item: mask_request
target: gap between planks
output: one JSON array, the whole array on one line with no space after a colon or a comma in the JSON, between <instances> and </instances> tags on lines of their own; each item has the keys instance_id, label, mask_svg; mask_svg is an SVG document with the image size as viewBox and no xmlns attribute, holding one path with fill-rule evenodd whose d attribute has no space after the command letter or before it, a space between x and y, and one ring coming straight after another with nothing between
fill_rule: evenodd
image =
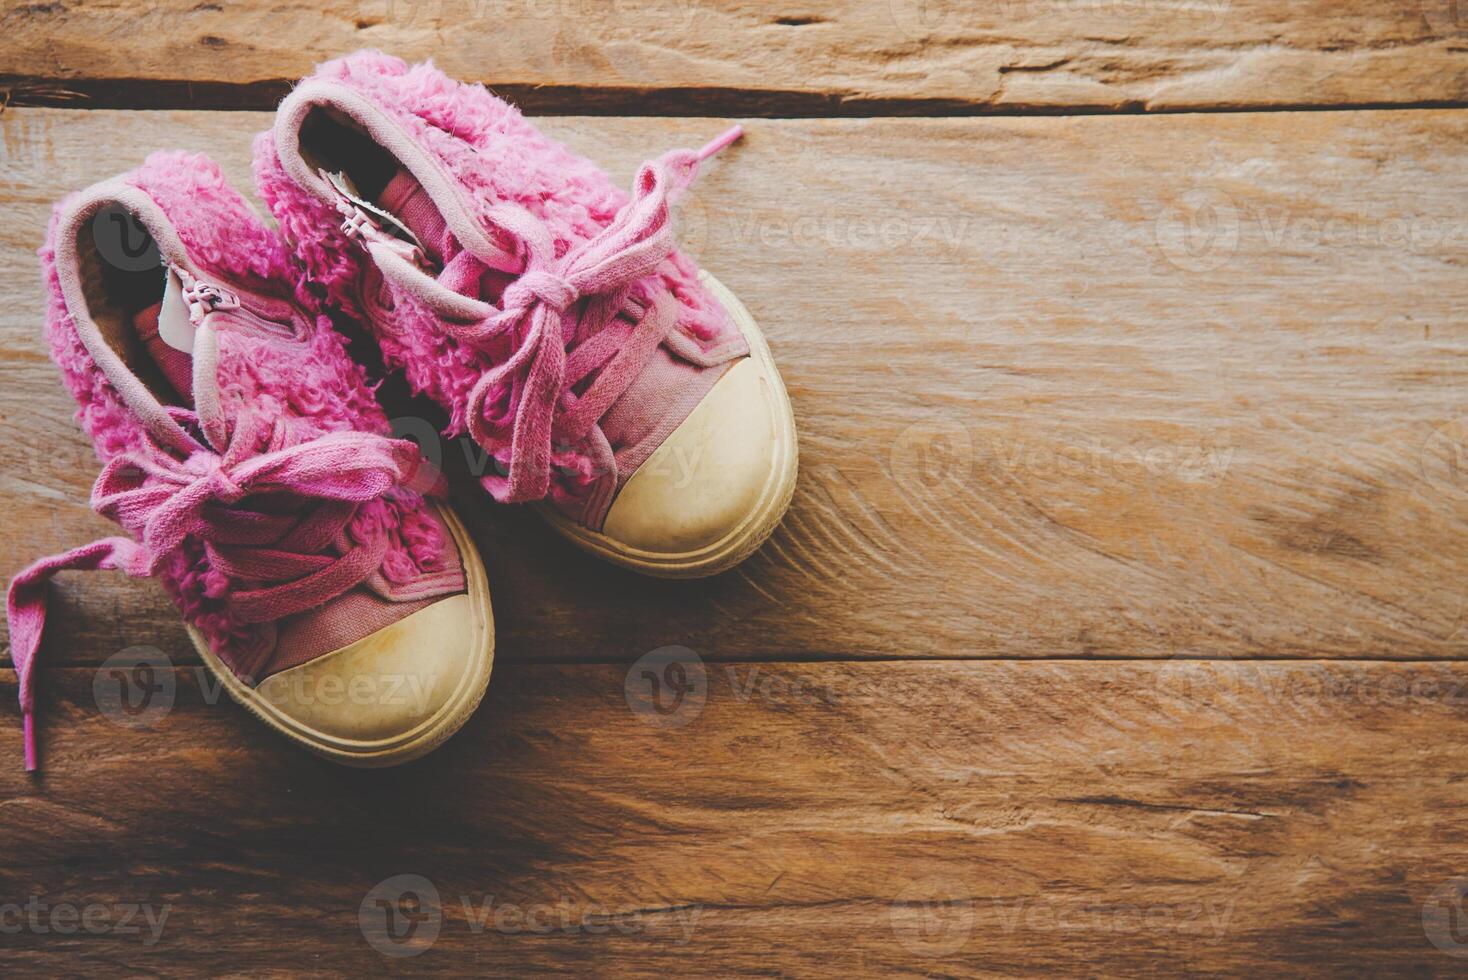
<instances>
[{"instance_id":1,"label":"gap between planks","mask_svg":"<svg viewBox=\"0 0 1468 980\"><path fill-rule=\"evenodd\" d=\"M988 104L953 98L851 96L791 90L728 89L695 87L646 89L485 83L489 89L530 116L650 117L691 118L717 116L776 119L975 118L1236 114L1294 112L1389 111L1468 108L1468 101L1462 99L1347 101L1326 104L1303 102L1262 105L1245 103L1190 106L1156 106L1140 101L1106 104L1051 105L1042 103ZM57 80L39 76L0 76L0 114L7 108L113 109L143 111L201 110L216 111L271 111L290 90L294 81L282 78L239 84L170 79L158 80L110 79Z\"/></svg>"},{"instance_id":2,"label":"gap between planks","mask_svg":"<svg viewBox=\"0 0 1468 980\"><path fill-rule=\"evenodd\" d=\"M727 659L714 655L698 655L701 662L720 667L800 668L827 665L927 664L936 667L983 663L1014 665L1029 664L1064 667L1094 665L1149 665L1158 668L1179 664L1225 667L1235 665L1242 667L1289 666L1348 669L1353 666L1372 665L1399 666L1443 666L1464 662L1449 659L1369 657L1299 659L1265 656L1216 657L1202 656L1178 656L1166 659L1109 656L1090 658L1000 655L937 657L917 655L899 656L870 656L853 651L774 659ZM497 651L497 670L524 667L626 667L635 660L610 658L590 660L543 658L528 660L499 656ZM34 665L37 671L95 671L101 668L96 662L43 655ZM195 654L168 658L176 668L190 668L203 665ZM13 677L8 645L0 648L0 677Z\"/></svg>"},{"instance_id":3,"label":"gap between planks","mask_svg":"<svg viewBox=\"0 0 1468 980\"><path fill-rule=\"evenodd\" d=\"M8 55L0 83L11 80L16 103L82 97L135 106L172 98L192 107L269 107L294 79L310 73L317 62L372 47L413 62L431 58L451 77L490 83L534 112L588 114L709 112L746 115L957 114L988 110L1141 111L1226 107L1445 105L1468 101L1463 13L1447 0L1192 0L1186 3L996 3L977 0L809 0L795 8L737 0L631 0L610 4L573 0L500 4L471 0L419 3L373 0L217 4L180 0L143 3L24 3L0 14ZM143 50L128 42L139 35L150 39Z\"/></svg>"}]
</instances>

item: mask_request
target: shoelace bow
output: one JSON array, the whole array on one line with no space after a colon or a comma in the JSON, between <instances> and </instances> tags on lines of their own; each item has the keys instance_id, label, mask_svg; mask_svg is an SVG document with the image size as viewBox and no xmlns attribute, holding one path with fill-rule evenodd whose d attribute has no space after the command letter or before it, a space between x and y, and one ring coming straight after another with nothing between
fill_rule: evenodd
<instances>
[{"instance_id":1,"label":"shoelace bow","mask_svg":"<svg viewBox=\"0 0 1468 980\"><path fill-rule=\"evenodd\" d=\"M149 441L141 451L123 454L106 463L93 488L91 507L135 534L139 540L113 536L37 562L14 577L8 591L9 631L23 714L26 769L35 769L33 670L45 623L45 587L54 574L66 570L118 569L136 577L152 576L190 536L202 540L212 568L253 587L234 590L227 601L232 614L243 623L267 622L320 605L368 579L380 566L388 544L386 532L374 525L366 541L348 542L345 530L360 505L381 498L395 487L421 483L422 458L413 442L362 432L332 433L287 446L281 421L270 427L242 418L222 455L202 446L183 459ZM236 506L260 493L286 502L266 510ZM435 477L430 493L441 493L441 478ZM302 506L316 504L302 517Z\"/></svg>"},{"instance_id":2,"label":"shoelace bow","mask_svg":"<svg viewBox=\"0 0 1468 980\"><path fill-rule=\"evenodd\" d=\"M512 503L541 499L548 493L554 445L576 446L635 379L676 322L677 302L664 291L645 306L631 299L632 288L656 269L676 248L669 208L696 177L700 164L742 136L742 127L736 125L698 150L677 149L643 165L634 183L632 198L600 234L557 259L554 238L546 224L518 205L500 204L486 212L490 222L517 239L524 256L524 270L504 289L497 312L473 324L444 320L444 328L461 341L479 347L503 337L519 338L510 356L483 373L469 393L465 412L471 437L490 454L509 453L507 476L486 476L484 483L498 501ZM440 279L462 293L485 270L466 250L449 263ZM354 212L345 228L348 235L360 231L361 212ZM594 373L596 377L581 395L571 390ZM396 239L402 255L415 255L417 250ZM580 301L588 301L578 315L571 315Z\"/></svg>"}]
</instances>

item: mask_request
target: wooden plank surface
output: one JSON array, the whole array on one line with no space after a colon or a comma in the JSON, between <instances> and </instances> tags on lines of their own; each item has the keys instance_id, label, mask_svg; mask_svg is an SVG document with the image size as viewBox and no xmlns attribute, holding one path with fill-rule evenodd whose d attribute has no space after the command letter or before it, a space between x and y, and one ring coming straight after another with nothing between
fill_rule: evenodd
<instances>
[{"instance_id":1,"label":"wooden plank surface","mask_svg":"<svg viewBox=\"0 0 1468 980\"><path fill-rule=\"evenodd\" d=\"M1147 657L1460 658L1468 649L1468 422L1466 116L1453 110L1057 119L754 121L747 139L702 178L680 216L691 250L745 300L768 333L795 403L803 472L792 513L770 544L740 571L696 584L652 582L574 552L527 512L492 507L465 480L457 498L489 564L503 660L627 661L665 643L682 643L713 659L864 657ZM41 292L32 258L51 200L137 161L148 146L206 148L248 187L248 142L265 114L11 110L2 116L5 278L0 288L0 500L10 515L0 574L110 529L85 507L95 467L40 339ZM155 585L97 573L60 581L54 662L92 665L137 642L187 658L183 630ZM558 118L545 125L628 179L640 159L715 131L718 120ZM440 446L446 465L462 467L462 446Z\"/></svg>"},{"instance_id":2,"label":"wooden plank surface","mask_svg":"<svg viewBox=\"0 0 1468 980\"><path fill-rule=\"evenodd\" d=\"M168 145L209 151L248 189L250 136L270 122L266 110L317 60L373 45L494 86L626 182L641 159L707 138L731 117L764 117L703 175L677 217L688 250L743 298L767 332L795 403L803 465L792 513L767 547L737 571L700 583L653 582L580 555L525 510L492 507L474 487L460 443L434 444L491 574L500 661L485 702L462 732L426 760L385 772L345 771L288 746L219 694L157 583L72 573L58 580L40 684L42 774L22 774L14 672L0 669L0 974L89 974L786 975L1452 975L1468 953L1460 922L1468 880L1468 347L1468 4L1463 0L807 0L225 1L0 4L0 262L0 574L115 529L86 507L96 464L44 348L35 255L52 201ZM691 683L653 711L644 654L672 643ZM146 677L109 659L138 646L166 658ZM390 381L384 397L401 418L438 418Z\"/></svg>"},{"instance_id":3,"label":"wooden plank surface","mask_svg":"<svg viewBox=\"0 0 1468 980\"><path fill-rule=\"evenodd\" d=\"M1463 949L1425 909L1468 867L1468 792L1460 748L1468 736L1468 666L1310 663L940 663L701 665L688 664L697 693L655 727L624 698L625 667L610 665L512 665L498 670L487 701L463 732L427 760L390 771L346 771L286 747L232 704L211 706L194 670L170 674L172 709L137 731L120 729L98 710L95 695L114 679L80 668L45 672L45 769L37 781L0 764L0 893L6 903L147 908L163 927L155 943L142 911L136 933L6 934L2 950L8 973L140 972L182 976L229 970L352 976L404 968L448 975L734 975L1139 975L1162 964L1180 975L1447 975ZM359 914L380 881L415 874L433 883L442 913L439 932L412 961L381 957L359 929ZM0 761L19 752L12 680L0 680Z\"/></svg>"},{"instance_id":4,"label":"wooden plank surface","mask_svg":"<svg viewBox=\"0 0 1468 980\"><path fill-rule=\"evenodd\" d=\"M6 44L0 84L14 104L269 107L317 61L365 46L389 50L411 60L431 57L455 76L482 80L535 110L566 113L819 115L1044 111L1148 111L1229 107L1462 103L1468 97L1468 16L1456 0L1099 0L811 0L793 5L751 0L532 0L492 3L485 0L384 0L197 3L193 0L100 0L83 4L10 2L0 14Z\"/></svg>"}]
</instances>

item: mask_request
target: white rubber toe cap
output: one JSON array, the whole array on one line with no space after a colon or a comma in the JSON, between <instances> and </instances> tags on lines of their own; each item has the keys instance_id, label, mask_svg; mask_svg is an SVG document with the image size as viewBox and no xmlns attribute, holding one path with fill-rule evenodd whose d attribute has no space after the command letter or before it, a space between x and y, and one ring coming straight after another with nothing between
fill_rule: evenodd
<instances>
[{"instance_id":1,"label":"white rubber toe cap","mask_svg":"<svg viewBox=\"0 0 1468 980\"><path fill-rule=\"evenodd\" d=\"M779 460L777 406L771 384L754 359L744 358L729 369L685 420L631 477L611 505L601 533L627 547L644 553L674 555L694 553L713 546L737 530L755 513L769 483L777 476Z\"/></svg>"},{"instance_id":2,"label":"white rubber toe cap","mask_svg":"<svg viewBox=\"0 0 1468 980\"><path fill-rule=\"evenodd\" d=\"M302 730L314 733L328 741L339 740L358 743L389 742L406 737L440 713L473 669L476 656L469 595L461 594L445 598L343 648L265 679L254 692Z\"/></svg>"}]
</instances>

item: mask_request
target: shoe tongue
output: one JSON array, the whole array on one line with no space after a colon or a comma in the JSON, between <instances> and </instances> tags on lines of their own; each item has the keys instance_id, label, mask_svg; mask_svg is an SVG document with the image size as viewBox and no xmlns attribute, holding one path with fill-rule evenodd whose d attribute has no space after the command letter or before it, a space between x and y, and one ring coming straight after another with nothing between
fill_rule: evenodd
<instances>
[{"instance_id":1,"label":"shoe tongue","mask_svg":"<svg viewBox=\"0 0 1468 980\"><path fill-rule=\"evenodd\" d=\"M145 349L177 392L189 402L193 402L193 363L192 352L194 329L177 277L169 273L163 298L133 315L133 325Z\"/></svg>"},{"instance_id":2,"label":"shoe tongue","mask_svg":"<svg viewBox=\"0 0 1468 980\"><path fill-rule=\"evenodd\" d=\"M444 219L422 185L405 169L400 169L384 188L377 200L378 207L396 218L417 238L433 263L442 264L451 248L450 236Z\"/></svg>"},{"instance_id":3,"label":"shoe tongue","mask_svg":"<svg viewBox=\"0 0 1468 980\"><path fill-rule=\"evenodd\" d=\"M697 384L702 368L676 358L661 344L629 387L604 414L599 423L613 450L619 452L654 438L656 446L671 428L668 424L670 414L680 409L684 394ZM682 421L681 417L673 421L674 425Z\"/></svg>"}]
</instances>

